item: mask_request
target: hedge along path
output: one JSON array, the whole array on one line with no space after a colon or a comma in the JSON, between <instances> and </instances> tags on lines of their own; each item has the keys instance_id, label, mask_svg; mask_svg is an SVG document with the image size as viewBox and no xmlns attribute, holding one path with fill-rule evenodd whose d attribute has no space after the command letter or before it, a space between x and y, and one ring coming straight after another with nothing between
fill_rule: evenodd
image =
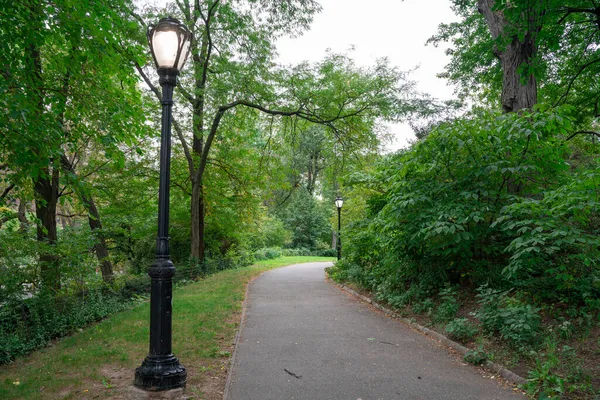
<instances>
[{"instance_id":1,"label":"hedge along path","mask_svg":"<svg viewBox=\"0 0 600 400\"><path fill-rule=\"evenodd\" d=\"M0 367L0 398L21 399L31 399L140 398L141 394L132 386L134 370L142 361L148 350L149 328L149 301L114 315L101 322L55 342L51 345L14 362ZM278 259L263 261L249 267L225 271L212 275L205 279L175 290L173 309L173 351L188 371L187 396L209 399L219 399L223 396L228 362L237 328L246 285L251 279L270 269L298 263L334 260L326 257L283 257Z\"/></svg>"}]
</instances>

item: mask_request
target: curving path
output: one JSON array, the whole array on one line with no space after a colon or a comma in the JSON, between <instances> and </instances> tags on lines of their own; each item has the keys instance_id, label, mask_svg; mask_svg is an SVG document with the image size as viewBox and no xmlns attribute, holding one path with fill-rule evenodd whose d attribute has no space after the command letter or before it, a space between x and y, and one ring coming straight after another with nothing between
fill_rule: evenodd
<instances>
[{"instance_id":1,"label":"curving path","mask_svg":"<svg viewBox=\"0 0 600 400\"><path fill-rule=\"evenodd\" d=\"M494 379L486 379L474 367L464 364L445 349L401 323L384 317L325 281L323 269L331 263L311 263L291 266L267 272L251 284L247 301L246 316L237 348L227 400L347 399L351 400L406 399L458 399L462 400L521 399L509 388L503 388Z\"/></svg>"}]
</instances>

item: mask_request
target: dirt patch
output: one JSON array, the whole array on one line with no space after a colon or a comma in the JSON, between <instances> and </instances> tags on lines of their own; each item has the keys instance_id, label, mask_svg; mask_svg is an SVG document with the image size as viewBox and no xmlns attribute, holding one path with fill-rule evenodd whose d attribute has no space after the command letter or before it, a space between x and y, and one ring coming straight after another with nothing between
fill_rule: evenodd
<instances>
[{"instance_id":1,"label":"dirt patch","mask_svg":"<svg viewBox=\"0 0 600 400\"><path fill-rule=\"evenodd\" d=\"M84 385L78 386L83 389L66 388L58 394L58 398L87 399L158 400L185 400L190 399L221 400L223 396L228 369L229 357L215 358L208 362L204 359L188 360L184 365L188 373L187 388L160 392L147 392L133 386L134 374L134 368L115 365L106 365L100 368L96 379L87 381Z\"/></svg>"}]
</instances>

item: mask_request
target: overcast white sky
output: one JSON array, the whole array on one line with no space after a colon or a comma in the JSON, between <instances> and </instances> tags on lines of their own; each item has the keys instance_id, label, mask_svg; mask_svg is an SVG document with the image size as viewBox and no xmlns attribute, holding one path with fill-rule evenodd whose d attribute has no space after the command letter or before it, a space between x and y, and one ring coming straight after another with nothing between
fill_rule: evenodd
<instances>
[{"instance_id":1,"label":"overcast white sky","mask_svg":"<svg viewBox=\"0 0 600 400\"><path fill-rule=\"evenodd\" d=\"M305 61L317 61L323 58L328 48L336 52L343 52L354 46L353 56L358 64L367 65L371 64L378 58L387 57L393 65L397 66L402 70L409 70L419 66L410 78L418 82L418 90L440 99L452 98L453 88L447 85L446 81L435 76L442 71L449 60L441 47L425 46L425 41L436 32L439 24L443 22L450 22L456 19L450 8L450 0L319 0L323 8L322 12L315 17L311 30L299 38L291 39L283 39L278 42L281 63L287 64ZM391 150L407 146L407 141L415 137L407 123L389 127L396 137L396 142L389 149Z\"/></svg>"}]
</instances>

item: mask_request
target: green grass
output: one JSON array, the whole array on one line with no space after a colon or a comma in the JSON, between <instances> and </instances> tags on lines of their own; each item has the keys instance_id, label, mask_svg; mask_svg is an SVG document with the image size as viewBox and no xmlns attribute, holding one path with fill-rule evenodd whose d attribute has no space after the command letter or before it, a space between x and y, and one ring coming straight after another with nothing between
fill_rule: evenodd
<instances>
[{"instance_id":1,"label":"green grass","mask_svg":"<svg viewBox=\"0 0 600 400\"><path fill-rule=\"evenodd\" d=\"M69 399L90 398L126 398L132 386L134 370L147 354L149 335L149 303L145 302L129 310L114 315L103 321L14 362L0 367L0 399L10 399L65 398ZM333 261L333 258L319 257L283 257L278 259L262 261L252 266L218 273L200 281L175 290L173 309L173 351L188 371L188 394L203 398L205 388L215 387L214 380L223 379L238 323L247 282L264 271L286 265L318 261Z\"/></svg>"}]
</instances>

